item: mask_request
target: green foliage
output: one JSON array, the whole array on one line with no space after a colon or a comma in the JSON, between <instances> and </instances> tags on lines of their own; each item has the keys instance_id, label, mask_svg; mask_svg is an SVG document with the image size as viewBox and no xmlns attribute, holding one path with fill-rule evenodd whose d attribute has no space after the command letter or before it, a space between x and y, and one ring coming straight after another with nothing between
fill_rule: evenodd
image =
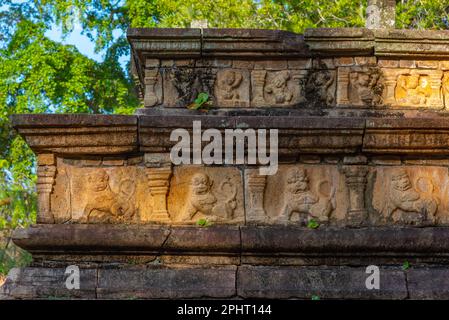
<instances>
[{"instance_id":1,"label":"green foliage","mask_svg":"<svg viewBox=\"0 0 449 320\"><path fill-rule=\"evenodd\" d=\"M314 219L310 219L307 224L307 227L311 229L315 229L319 227L319 223L315 220Z\"/></svg>"},{"instance_id":2,"label":"green foliage","mask_svg":"<svg viewBox=\"0 0 449 320\"><path fill-rule=\"evenodd\" d=\"M34 156L25 143L12 129L8 116L17 113L63 113L131 113L140 105L134 92L132 76L120 66L119 59L129 55L129 46L125 37L127 27L188 27L192 20L207 19L210 27L253 28L281 29L300 33L310 27L362 27L364 23L366 0L202 0L51 0L1 0L0 5L0 230L26 226L36 218L36 206ZM397 4L397 28L410 28L448 29L448 20L449 4L447 0L399 0ZM74 46L66 45L48 39L44 34L55 24L61 27L66 36L79 24L83 31L95 44L97 52L105 52L103 61L97 62L81 54ZM195 103L194 108L203 109L210 97L203 95ZM4 255L0 260L0 269L4 264Z\"/></svg>"},{"instance_id":3,"label":"green foliage","mask_svg":"<svg viewBox=\"0 0 449 320\"><path fill-rule=\"evenodd\" d=\"M201 227L207 227L211 225L211 223L206 219L202 218L197 221L197 225Z\"/></svg>"},{"instance_id":4,"label":"green foliage","mask_svg":"<svg viewBox=\"0 0 449 320\"><path fill-rule=\"evenodd\" d=\"M200 110L207 111L207 106L208 108L211 104L211 102L209 100L209 95L206 93L202 92L200 93L199 93L197 97L194 101L194 102L188 105L187 108L194 110Z\"/></svg>"},{"instance_id":5,"label":"green foliage","mask_svg":"<svg viewBox=\"0 0 449 320\"><path fill-rule=\"evenodd\" d=\"M405 261L402 266L402 268L404 271L409 269L410 268L410 264L409 261Z\"/></svg>"},{"instance_id":6,"label":"green foliage","mask_svg":"<svg viewBox=\"0 0 449 320\"><path fill-rule=\"evenodd\" d=\"M315 300L314 301L320 300L320 297L317 295L312 295L311 300Z\"/></svg>"}]
</instances>

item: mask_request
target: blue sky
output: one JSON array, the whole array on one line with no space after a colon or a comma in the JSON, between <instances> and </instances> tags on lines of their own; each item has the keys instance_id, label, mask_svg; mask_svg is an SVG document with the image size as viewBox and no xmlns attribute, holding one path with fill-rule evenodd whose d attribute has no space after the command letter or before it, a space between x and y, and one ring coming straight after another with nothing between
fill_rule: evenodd
<instances>
[{"instance_id":1,"label":"blue sky","mask_svg":"<svg viewBox=\"0 0 449 320\"><path fill-rule=\"evenodd\" d=\"M96 53L94 44L87 36L82 34L82 28L79 24L75 24L72 32L64 37L62 35L62 31L60 27L54 24L51 29L44 34L51 39L62 43L67 44L73 45L83 54L99 62L103 60L105 52L104 51ZM122 68L126 68L126 65L129 60L129 56L121 57L120 61ZM115 38L119 37L121 35L121 31L117 30L114 30L113 34Z\"/></svg>"}]
</instances>

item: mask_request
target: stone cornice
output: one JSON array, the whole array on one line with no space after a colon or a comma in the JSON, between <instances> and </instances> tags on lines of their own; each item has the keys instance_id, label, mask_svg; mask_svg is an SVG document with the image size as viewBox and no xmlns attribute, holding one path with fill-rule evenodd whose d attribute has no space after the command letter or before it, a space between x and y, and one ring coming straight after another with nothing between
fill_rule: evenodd
<instances>
[{"instance_id":1,"label":"stone cornice","mask_svg":"<svg viewBox=\"0 0 449 320\"><path fill-rule=\"evenodd\" d=\"M124 255L175 254L179 255L208 254L216 255L269 256L274 254L278 257L299 256L305 257L309 255L316 258L330 256L336 259L340 257L359 257L363 256L378 257L435 257L445 258L449 257L449 228L397 228L325 229L312 230L305 228L278 226L263 227L251 226L240 227L230 226L215 226L207 228L191 227L178 227L147 225L91 225L69 224L67 225L35 225L27 229L17 229L13 235L13 240L16 245L34 254L68 255L73 254L93 255L106 253Z\"/></svg>"},{"instance_id":2,"label":"stone cornice","mask_svg":"<svg viewBox=\"0 0 449 320\"><path fill-rule=\"evenodd\" d=\"M41 114L39 115L16 115L12 117L13 126L25 139L35 153L54 153L64 155L123 155L144 152L170 152L170 148L177 142L169 141L171 130L178 128L184 128L191 132L193 121L201 121L202 130L215 127L224 133L224 129L279 129L279 154L297 156L304 153L323 154L354 153L393 154L449 155L449 126L446 117L420 118L387 118L296 116L187 115L177 116L172 115L136 116L80 115L57 115Z\"/></svg>"},{"instance_id":3,"label":"stone cornice","mask_svg":"<svg viewBox=\"0 0 449 320\"><path fill-rule=\"evenodd\" d=\"M35 153L51 153L71 155L82 154L108 154L133 153L138 151L137 126L137 116L65 114L64 115L50 114L35 114L33 115L13 115L11 119L13 127L24 137L27 143Z\"/></svg>"}]
</instances>

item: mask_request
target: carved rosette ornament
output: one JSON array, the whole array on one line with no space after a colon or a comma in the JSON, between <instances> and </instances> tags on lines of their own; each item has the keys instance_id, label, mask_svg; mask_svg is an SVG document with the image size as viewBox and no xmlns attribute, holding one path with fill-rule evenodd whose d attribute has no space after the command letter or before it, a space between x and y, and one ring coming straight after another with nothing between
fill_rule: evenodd
<instances>
[{"instance_id":1,"label":"carved rosette ornament","mask_svg":"<svg viewBox=\"0 0 449 320\"><path fill-rule=\"evenodd\" d=\"M170 216L167 209L167 196L169 189L170 183L170 179L172 175L172 169L170 165L169 167L153 168L147 168L146 172L148 179L149 190L154 200L153 205L153 209L151 217L142 217L143 221L148 221L149 219L160 222L171 222Z\"/></svg>"},{"instance_id":2,"label":"carved rosette ornament","mask_svg":"<svg viewBox=\"0 0 449 320\"><path fill-rule=\"evenodd\" d=\"M342 168L342 172L345 176L345 181L349 191L349 198L347 216L347 220L349 224L355 226L363 224L363 222L367 221L367 210L365 206L365 196L364 196L367 183L367 175L369 171L369 168L365 166L355 166L346 166Z\"/></svg>"},{"instance_id":3,"label":"carved rosette ornament","mask_svg":"<svg viewBox=\"0 0 449 320\"><path fill-rule=\"evenodd\" d=\"M55 181L56 172L56 168L53 155L48 155L47 160L52 159L44 163L39 160L38 156L37 181L38 203L38 210L37 223L54 223L54 217L51 211L51 195Z\"/></svg>"}]
</instances>

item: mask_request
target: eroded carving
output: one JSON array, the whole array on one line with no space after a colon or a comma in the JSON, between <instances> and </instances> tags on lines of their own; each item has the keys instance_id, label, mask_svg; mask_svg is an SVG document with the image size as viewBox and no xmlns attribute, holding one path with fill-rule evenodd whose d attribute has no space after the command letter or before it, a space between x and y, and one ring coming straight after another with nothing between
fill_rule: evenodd
<instances>
[{"instance_id":1,"label":"eroded carving","mask_svg":"<svg viewBox=\"0 0 449 320\"><path fill-rule=\"evenodd\" d=\"M103 169L99 168L87 174L86 178L87 182L87 187L90 192L90 195L87 203L84 209L84 216L88 223L101 223L122 222L131 220L135 212L135 207L131 199L134 192L134 182L130 179L124 179L119 182L119 193L116 193L111 190L109 182L109 174Z\"/></svg>"},{"instance_id":2,"label":"eroded carving","mask_svg":"<svg viewBox=\"0 0 449 320\"><path fill-rule=\"evenodd\" d=\"M235 107L233 106L242 106L244 107L249 105L249 77L247 71L234 69L225 69L217 72L217 77L215 94L217 101L219 105Z\"/></svg>"},{"instance_id":3,"label":"eroded carving","mask_svg":"<svg viewBox=\"0 0 449 320\"><path fill-rule=\"evenodd\" d=\"M369 106L382 104L382 98L383 84L381 80L381 73L377 68L361 67L355 67L351 68L347 67L341 67L338 72L338 89L337 96L339 105Z\"/></svg>"},{"instance_id":4,"label":"eroded carving","mask_svg":"<svg viewBox=\"0 0 449 320\"><path fill-rule=\"evenodd\" d=\"M281 221L291 221L293 214L297 213L299 216L298 220L300 224L307 224L308 221L313 218L321 222L328 222L331 213L335 207L331 200L332 195L336 192L332 191L331 197L319 196L310 190L309 181L306 170L301 168L291 168L287 173L286 185L284 197L284 205L278 218ZM323 181L319 183L320 186L327 183L327 181Z\"/></svg>"},{"instance_id":5,"label":"eroded carving","mask_svg":"<svg viewBox=\"0 0 449 320\"><path fill-rule=\"evenodd\" d=\"M212 97L216 74L215 75L211 68L196 69L184 67L175 67L169 70L164 70L164 90L164 101L168 106L184 107L192 102L197 97L199 93L204 92L208 94Z\"/></svg>"},{"instance_id":6,"label":"eroded carving","mask_svg":"<svg viewBox=\"0 0 449 320\"><path fill-rule=\"evenodd\" d=\"M187 204L184 209L181 220L184 221L188 221L194 219L196 215L201 215L207 218L208 221L212 221L229 220L233 219L234 210L236 209L236 199L237 191L236 187L232 182L228 176L220 185L219 190L226 194L226 199L223 201L218 201L217 198L212 191L213 180L205 173L196 173L191 177L189 198Z\"/></svg>"},{"instance_id":7,"label":"eroded carving","mask_svg":"<svg viewBox=\"0 0 449 320\"><path fill-rule=\"evenodd\" d=\"M429 81L429 77L424 75L415 74L411 75L399 75L397 80L397 84L395 90L395 96L396 100L399 104L408 105L408 104L415 105L426 105L428 101L431 96L432 92Z\"/></svg>"},{"instance_id":8,"label":"eroded carving","mask_svg":"<svg viewBox=\"0 0 449 320\"><path fill-rule=\"evenodd\" d=\"M272 78L267 81L268 82L265 87L265 92L270 96L272 96L272 98L276 104L286 104L291 101L293 97L293 93L289 89L287 85L288 82L291 78L289 71L285 70L281 71L275 73Z\"/></svg>"},{"instance_id":9,"label":"eroded carving","mask_svg":"<svg viewBox=\"0 0 449 320\"><path fill-rule=\"evenodd\" d=\"M335 102L335 72L331 71L323 70L317 70L310 73L305 88L305 92L307 100L315 104L333 105Z\"/></svg>"},{"instance_id":10,"label":"eroded carving","mask_svg":"<svg viewBox=\"0 0 449 320\"><path fill-rule=\"evenodd\" d=\"M385 69L384 72L386 81L385 82L386 89L385 87L384 99L385 103L394 106L421 107L438 108L444 107L441 93L442 90L444 95L444 80L443 83L443 91L442 88L442 81L443 75L441 71L435 70L411 69Z\"/></svg>"},{"instance_id":11,"label":"eroded carving","mask_svg":"<svg viewBox=\"0 0 449 320\"><path fill-rule=\"evenodd\" d=\"M387 220L407 224L421 224L427 222L435 222L435 215L438 209L439 202L437 197L434 194L434 185L432 180L426 177L419 177L414 186L406 169L399 168L391 172L390 179L390 189L388 197L383 210L384 216Z\"/></svg>"}]
</instances>

